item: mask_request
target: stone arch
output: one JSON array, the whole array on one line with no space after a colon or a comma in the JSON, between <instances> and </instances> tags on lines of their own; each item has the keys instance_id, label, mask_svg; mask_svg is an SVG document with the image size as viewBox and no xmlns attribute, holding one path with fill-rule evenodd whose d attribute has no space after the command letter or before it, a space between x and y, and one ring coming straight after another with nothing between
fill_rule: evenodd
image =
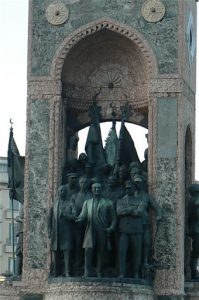
<instances>
[{"instance_id":1,"label":"stone arch","mask_svg":"<svg viewBox=\"0 0 199 300\"><path fill-rule=\"evenodd\" d=\"M136 61L137 66L141 66L142 72L139 74L143 74L145 79L145 86L142 85L141 76L138 77L139 87L133 98L122 99L123 103L117 99L114 103L115 107L114 112L116 112L116 119L121 120L121 106L124 106L127 101L130 105L130 114L127 121L148 128L149 87L150 80L157 77L158 71L156 57L153 51L143 36L135 29L105 17L93 22L87 24L74 31L63 40L56 52L52 62L50 74L51 80L54 80L62 82L62 97L59 97L62 101L59 113L63 122L57 123L57 132L59 132L59 139L63 145L67 144L68 131L72 129L75 133L85 126L89 124L90 120L88 108L91 103L87 103L83 100L89 97L85 97L74 103L74 97L71 97L72 101L69 103L63 92L63 70L70 70L70 63L65 69L65 62L70 60L71 54L84 43L88 39L95 39L96 36L103 35L102 32L107 32L109 36L113 35L119 40L123 41L125 40L128 45L128 50L133 61L135 51L137 55ZM97 99L97 103L101 108L102 121L110 121L112 117L111 112L112 108L110 108L111 101L103 101L103 97ZM59 148L57 147L56 153L59 153L59 157L64 158L55 163L56 167L60 175L67 156L65 156L66 148L65 146ZM74 84L75 88L79 86ZM136 74L136 66L134 67ZM143 93L143 97L139 96Z\"/></svg>"},{"instance_id":2,"label":"stone arch","mask_svg":"<svg viewBox=\"0 0 199 300\"><path fill-rule=\"evenodd\" d=\"M135 29L131 27L106 17L103 17L96 21L87 24L77 29L67 36L61 44L57 50L53 59L50 72L51 76L54 80L60 80L65 59L72 47L87 36L91 35L103 29L106 29L117 33L131 40L140 50L145 60L146 68L147 72L147 76L149 79L157 76L158 70L157 64L156 57L153 51L143 36Z\"/></svg>"}]
</instances>

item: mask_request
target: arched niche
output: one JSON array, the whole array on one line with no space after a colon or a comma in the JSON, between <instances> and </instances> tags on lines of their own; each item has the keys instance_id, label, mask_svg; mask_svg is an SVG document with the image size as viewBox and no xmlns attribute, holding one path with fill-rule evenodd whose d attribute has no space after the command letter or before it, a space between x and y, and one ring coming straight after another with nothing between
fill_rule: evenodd
<instances>
[{"instance_id":1,"label":"arched niche","mask_svg":"<svg viewBox=\"0 0 199 300\"><path fill-rule=\"evenodd\" d=\"M148 75L147 68L144 57L138 46L124 36L106 29L104 29L86 37L73 47L66 57L63 67L62 74L62 78L64 106L67 107L69 125L72 117L73 121L72 127L78 130L89 124L89 108L96 96L96 102L101 108L102 121L111 120L113 110L118 120L121 118L121 108L128 102L130 109L128 119L131 122L147 127L148 125L147 115L148 97ZM76 125L74 122L76 118Z\"/></svg>"},{"instance_id":2,"label":"arched niche","mask_svg":"<svg viewBox=\"0 0 199 300\"><path fill-rule=\"evenodd\" d=\"M60 146L56 146L54 157L59 153L59 160L54 165L58 167L60 175L67 156L67 146L69 142L69 133L76 133L81 129L90 124L89 108L95 99L96 103L101 109L101 122L111 121L113 111L116 120L120 121L122 108L127 104L129 105L127 120L132 123L148 128L149 81L157 76L157 62L154 54L144 37L133 28L106 18L103 18L88 24L71 33L62 43L59 47L54 57L51 68L51 79L61 80L62 86L62 102L58 127L59 127L59 136Z\"/></svg>"}]
</instances>

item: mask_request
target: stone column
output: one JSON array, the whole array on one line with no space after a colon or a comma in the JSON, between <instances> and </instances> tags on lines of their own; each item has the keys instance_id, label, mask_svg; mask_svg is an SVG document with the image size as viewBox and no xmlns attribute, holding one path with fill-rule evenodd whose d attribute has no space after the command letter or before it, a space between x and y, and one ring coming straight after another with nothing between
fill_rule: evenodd
<instances>
[{"instance_id":1,"label":"stone column","mask_svg":"<svg viewBox=\"0 0 199 300\"><path fill-rule=\"evenodd\" d=\"M30 282L39 286L43 284L48 275L50 262L49 253L49 243L47 229L47 218L50 205L59 180L59 173L58 162L60 122L61 90L59 82L40 78L37 80L30 80L28 87L27 127L26 163L25 170L25 190L24 213L24 250L23 273L23 281Z\"/></svg>"},{"instance_id":2,"label":"stone column","mask_svg":"<svg viewBox=\"0 0 199 300\"><path fill-rule=\"evenodd\" d=\"M184 168L184 144L183 138L184 132L184 120L182 111L183 103L183 80L175 78L160 78L151 81L150 88L151 93L152 119L153 126L152 127L153 136L151 141L153 145L152 151L153 164L152 168L153 172L151 186L156 200L162 208L163 218L157 229L156 252L156 256L158 267L155 280L156 295L167 296L175 296L175 299L183 299L184 291L184 192L183 194Z\"/></svg>"}]
</instances>

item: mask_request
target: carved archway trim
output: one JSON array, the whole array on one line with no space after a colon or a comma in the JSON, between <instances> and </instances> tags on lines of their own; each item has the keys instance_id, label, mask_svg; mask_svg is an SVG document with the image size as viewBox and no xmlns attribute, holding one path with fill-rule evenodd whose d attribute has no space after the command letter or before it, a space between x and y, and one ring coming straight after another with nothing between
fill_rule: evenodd
<instances>
[{"instance_id":1,"label":"carved archway trim","mask_svg":"<svg viewBox=\"0 0 199 300\"><path fill-rule=\"evenodd\" d=\"M54 80L61 80L62 69L66 57L71 48L80 41L86 37L95 33L100 30L105 29L112 31L121 35L133 41L137 46L140 50L145 60L145 64L147 67L147 75L148 79L150 79L157 76L158 71L156 57L153 51L146 40L138 31L133 28L118 22L112 20L111 18L104 17L92 22L87 24L81 27L74 31L68 36L66 37L57 50L53 59L50 72L51 76Z\"/></svg>"}]
</instances>

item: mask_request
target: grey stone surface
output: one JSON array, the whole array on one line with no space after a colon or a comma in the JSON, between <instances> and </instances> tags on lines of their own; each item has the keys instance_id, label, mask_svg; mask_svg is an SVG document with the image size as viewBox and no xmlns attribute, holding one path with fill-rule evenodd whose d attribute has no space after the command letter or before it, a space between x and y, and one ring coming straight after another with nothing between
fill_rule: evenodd
<instances>
[{"instance_id":1,"label":"grey stone surface","mask_svg":"<svg viewBox=\"0 0 199 300\"><path fill-rule=\"evenodd\" d=\"M176 157L177 153L177 104L177 100L172 98L159 98L158 101L158 105L157 109L158 109L157 115L158 131L157 135L158 135L157 139L158 139L157 153L159 158L172 158Z\"/></svg>"},{"instance_id":2,"label":"grey stone surface","mask_svg":"<svg viewBox=\"0 0 199 300\"><path fill-rule=\"evenodd\" d=\"M175 220L176 216L176 202L177 192L176 188L177 182L176 174L177 163L176 165L177 147L177 100L172 98L158 98L157 113L157 122L158 126L157 139L157 187L156 185L157 198L162 208L163 219L159 226L157 234L157 247L156 251L158 260L158 269L169 269L176 266L176 224Z\"/></svg>"},{"instance_id":3,"label":"grey stone surface","mask_svg":"<svg viewBox=\"0 0 199 300\"><path fill-rule=\"evenodd\" d=\"M169 269L175 267L176 259L176 224L175 220L176 216L176 197L177 193L176 164L176 159L161 158L157 160L157 185L156 189L157 195L157 200L162 208L163 219L159 226L157 234L157 240L156 251L159 269Z\"/></svg>"},{"instance_id":4,"label":"grey stone surface","mask_svg":"<svg viewBox=\"0 0 199 300\"><path fill-rule=\"evenodd\" d=\"M23 295L20 299L21 300L43 300L43 295L35 294L25 294L27 295Z\"/></svg>"},{"instance_id":5,"label":"grey stone surface","mask_svg":"<svg viewBox=\"0 0 199 300\"><path fill-rule=\"evenodd\" d=\"M51 283L46 285L41 291L37 291L36 287L32 288L30 283L20 289L16 287L11 286L6 288L2 287L0 289L0 300L155 300L154 292L152 287L142 285L112 282L101 283L99 282L66 282L63 277L60 281L57 279L58 283L54 284Z\"/></svg>"},{"instance_id":6,"label":"grey stone surface","mask_svg":"<svg viewBox=\"0 0 199 300\"><path fill-rule=\"evenodd\" d=\"M120 1L116 0L87 0L75 2L70 4L66 1L69 12L69 18L65 24L58 26L54 26L48 23L45 14L46 7L53 1L47 0L44 1L36 0L32 3L33 7L32 50L32 75L37 76L48 75L49 73L51 63L56 50L66 36L79 27L105 16L113 19L122 23L133 27L142 33L143 35L148 41L157 56L160 73L173 73L177 72L177 42L178 20L177 16L178 10L178 0L171 0L163 1L166 7L166 14L161 22L153 23L148 23L141 15L141 7L144 1L145 0L137 0L133 1L125 0Z\"/></svg>"},{"instance_id":7,"label":"grey stone surface","mask_svg":"<svg viewBox=\"0 0 199 300\"><path fill-rule=\"evenodd\" d=\"M53 284L49 285L46 291L44 300L74 300L72 299L79 300L118 300L151 300L155 299L154 297L154 293L152 288L148 286L141 286L133 284L109 283L91 283L77 283Z\"/></svg>"},{"instance_id":8,"label":"grey stone surface","mask_svg":"<svg viewBox=\"0 0 199 300\"><path fill-rule=\"evenodd\" d=\"M182 300L185 298L182 296L160 296L156 299L159 300Z\"/></svg>"},{"instance_id":9,"label":"grey stone surface","mask_svg":"<svg viewBox=\"0 0 199 300\"><path fill-rule=\"evenodd\" d=\"M28 142L30 151L29 164L29 196L28 217L29 221L28 236L28 260L32 268L40 268L45 267L46 255L47 223L47 212L48 210L46 206L48 194L48 142L49 120L49 103L44 100L33 100L31 104L31 111L29 133L29 138Z\"/></svg>"}]
</instances>

